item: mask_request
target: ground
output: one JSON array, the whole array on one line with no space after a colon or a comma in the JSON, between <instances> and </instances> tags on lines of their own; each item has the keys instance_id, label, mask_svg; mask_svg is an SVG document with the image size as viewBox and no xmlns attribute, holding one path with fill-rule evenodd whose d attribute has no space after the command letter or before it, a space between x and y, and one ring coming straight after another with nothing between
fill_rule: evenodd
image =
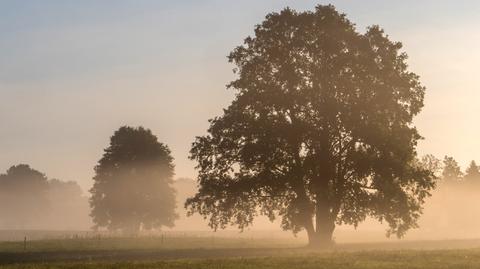
<instances>
[{"instance_id":1,"label":"ground","mask_svg":"<svg viewBox=\"0 0 480 269\"><path fill-rule=\"evenodd\" d=\"M95 236L83 238L73 236L69 239L56 239L27 241L26 246L23 241L0 242L0 263L2 268L125 268L213 268L218 269L243 268L272 268L276 269L289 268L307 269L312 268L366 268L480 268L480 240L409 241L384 243L370 243L338 244L331 250L316 250L303 247L303 242L297 240L240 238L202 237L181 236L173 237L162 236L129 238L114 237L108 238Z\"/></svg>"}]
</instances>

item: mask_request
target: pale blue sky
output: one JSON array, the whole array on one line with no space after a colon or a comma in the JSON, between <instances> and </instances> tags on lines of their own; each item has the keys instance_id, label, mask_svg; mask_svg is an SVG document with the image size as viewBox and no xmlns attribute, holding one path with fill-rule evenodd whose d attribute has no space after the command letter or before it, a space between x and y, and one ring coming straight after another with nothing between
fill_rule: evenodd
<instances>
[{"instance_id":1,"label":"pale blue sky","mask_svg":"<svg viewBox=\"0 0 480 269\"><path fill-rule=\"evenodd\" d=\"M446 154L453 155L464 165L471 159L480 160L479 94L480 78L477 65L480 60L480 1L279 1L160 1L134 0L86 1L60 0L54 1L0 0L0 172L16 163L27 163L53 177L69 180L77 180L86 190L90 186L94 166L113 131L121 125L143 125L153 130L160 140L170 146L176 159L178 176L194 176L193 163L187 159L189 147L195 135L203 135L208 125L207 120L216 115L231 101L232 93L225 90L225 85L233 79L232 66L226 62L226 55L248 35L252 33L254 25L261 22L267 13L289 6L298 10L313 9L316 4L332 3L363 31L367 25L380 24L393 39L402 41L410 58L411 69L420 75L427 89L426 107L417 120L418 127L426 139L420 145L420 153L432 153L440 157Z\"/></svg>"}]
</instances>

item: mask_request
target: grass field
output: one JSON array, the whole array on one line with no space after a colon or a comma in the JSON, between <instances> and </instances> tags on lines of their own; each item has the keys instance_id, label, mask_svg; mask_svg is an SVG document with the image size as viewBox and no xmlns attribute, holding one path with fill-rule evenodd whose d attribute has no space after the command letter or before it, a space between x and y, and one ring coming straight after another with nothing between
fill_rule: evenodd
<instances>
[{"instance_id":1,"label":"grass field","mask_svg":"<svg viewBox=\"0 0 480 269\"><path fill-rule=\"evenodd\" d=\"M480 268L480 240L416 241L408 241L392 243L339 244L332 249L320 251L302 247L303 243L296 240L278 239L183 237L173 238L151 237L127 238L117 237L113 238L87 238L38 240L27 242L27 249L24 250L23 242L0 242L0 260L1 268L163 268L246 268L273 268L277 269L288 268L449 268Z\"/></svg>"}]
</instances>

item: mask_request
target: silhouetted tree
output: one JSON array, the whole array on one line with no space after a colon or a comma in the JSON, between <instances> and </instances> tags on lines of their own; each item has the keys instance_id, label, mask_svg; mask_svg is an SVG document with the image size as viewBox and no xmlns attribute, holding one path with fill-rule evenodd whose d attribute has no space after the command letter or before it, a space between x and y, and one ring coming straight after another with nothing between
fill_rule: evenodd
<instances>
[{"instance_id":1,"label":"silhouetted tree","mask_svg":"<svg viewBox=\"0 0 480 269\"><path fill-rule=\"evenodd\" d=\"M419 82L418 76L407 69L406 55L400 52L401 43L391 41L379 26L372 26L363 34L356 32L353 24L330 6L319 6L312 12L297 12L288 8L280 12L267 15L266 20L255 28L255 36L246 38L243 45L236 48L228 57L237 67L238 79L228 85L236 91L236 98L221 116L211 120L208 135L196 138L191 150L191 158L197 161L199 192L185 203L191 214L197 212L208 218L210 226L215 229L235 225L242 229L251 224L258 214L266 215L272 220L279 215L282 219L282 228L296 232L306 229L311 246L330 245L335 225L348 224L357 225L369 215L389 224L388 234L404 235L407 230L416 226L424 201L436 184L434 174L416 159L416 144L421 137L412 123L412 118L422 109L425 89Z\"/></svg>"},{"instance_id":2,"label":"silhouetted tree","mask_svg":"<svg viewBox=\"0 0 480 269\"><path fill-rule=\"evenodd\" d=\"M82 195L82 191L79 185L73 181L64 182L57 179L47 179L46 175L36 170L25 164L21 164L10 167L5 174L0 174L0 229L72 229L85 227L88 219L88 199Z\"/></svg>"},{"instance_id":3,"label":"silhouetted tree","mask_svg":"<svg viewBox=\"0 0 480 269\"><path fill-rule=\"evenodd\" d=\"M5 174L0 174L0 207L1 223L4 228L27 228L28 225L40 221L45 215L50 205L48 199L48 184L47 177L42 173L25 164L21 164L10 167Z\"/></svg>"},{"instance_id":4,"label":"silhouetted tree","mask_svg":"<svg viewBox=\"0 0 480 269\"><path fill-rule=\"evenodd\" d=\"M475 161L472 160L470 164L466 169L464 179L468 181L469 182L476 182L480 183L480 170L478 166Z\"/></svg>"},{"instance_id":5,"label":"silhouetted tree","mask_svg":"<svg viewBox=\"0 0 480 269\"><path fill-rule=\"evenodd\" d=\"M448 182L448 181L452 182L459 181L463 179L463 174L458 164L454 158L453 157L445 156L443 162L443 166L442 179Z\"/></svg>"},{"instance_id":6,"label":"silhouetted tree","mask_svg":"<svg viewBox=\"0 0 480 269\"><path fill-rule=\"evenodd\" d=\"M105 227L111 230L120 230L124 232L136 233L141 229L151 229L163 226L173 227L175 218L175 192L172 186L174 171L173 159L167 146L159 142L150 130L142 128L122 127L111 137L109 146L95 168L94 185L90 191L92 195L90 203L92 209L91 214L96 227Z\"/></svg>"}]
</instances>

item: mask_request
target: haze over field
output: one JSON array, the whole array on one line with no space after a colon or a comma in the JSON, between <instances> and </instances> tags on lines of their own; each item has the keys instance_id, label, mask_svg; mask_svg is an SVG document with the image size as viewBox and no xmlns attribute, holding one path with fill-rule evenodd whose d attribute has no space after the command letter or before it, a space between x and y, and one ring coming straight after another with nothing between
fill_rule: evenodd
<instances>
[{"instance_id":1,"label":"haze over field","mask_svg":"<svg viewBox=\"0 0 480 269\"><path fill-rule=\"evenodd\" d=\"M208 161L217 151L209 152L208 139L197 141L194 161L188 159L195 137L204 135L209 125L208 119L218 116L235 98L234 91L225 89L225 85L236 78L226 57L247 36L253 34L253 26L264 20L267 13L289 6L299 11L312 10L319 1L242 1L234 4L223 1L185 1L181 3L166 1L118 1L113 2L83 1L47 1L38 2L11 1L0 6L0 86L0 183L0 229L87 230L95 224L103 228L112 224L106 218L113 216L109 201L99 205L101 216L92 222L88 201L92 186L99 187L98 201L107 196L112 178L126 178L125 193L134 188L140 170L151 176L161 174L149 159L138 161L137 156L150 157L152 146L144 147L135 136L108 141L118 127L133 133L140 131L148 134L149 145L166 144L159 154L175 164L175 175L167 174L162 191L173 182L179 219L172 225L173 209L167 206L170 215L165 223L161 223L147 212L139 213L135 206L154 199L173 205L173 194L154 196L148 184L137 188L149 194L133 203L119 192L115 198L141 218L151 217L151 222L134 222L132 230L139 230L142 225L172 226L164 231L210 231L205 219L197 214L187 218L186 201L197 193L195 161L203 161L206 179L216 179ZM477 50L480 40L475 33L480 25L480 3L473 1L407 1L385 4L379 1L331 1L341 13L346 13L362 34L368 25L379 24L393 41L401 41L409 57L409 69L420 76L421 85L426 86L425 106L414 122L424 139L419 142L419 155L431 154L441 159L446 155L455 157L464 172L471 160L480 160L480 126L476 124L480 109L478 105L480 78L475 74L480 54ZM442 180L426 201L424 213L419 222L420 228L407 233L406 239L480 238L480 173L472 177L479 182L461 181L463 174L451 179L439 170L435 171ZM339 242L384 240L386 226L368 217L357 228L363 233L355 233L352 224L336 227L335 237ZM420 169L425 163L411 164L416 173L413 181L392 189L400 193L412 185L418 188L408 194L419 196L405 202L416 215L417 206L423 203L421 192L432 189L433 176ZM27 164L45 174L41 177L40 191L11 184L10 166L19 164ZM360 188L372 189L373 176L361 172L357 176L366 186L351 185L351 190L361 189L351 201L352 208L357 208L360 216L344 217L351 223L362 222L362 211L372 198L355 200L359 196L373 194ZM204 180L204 193L189 203L190 209L207 215L214 212L216 204L210 201L211 182ZM282 221L277 218L273 224L264 216L257 219L247 231L279 231ZM403 219L375 205L375 210L398 222L407 222L406 228L411 228L407 209ZM226 217L243 221L247 218L240 208ZM315 149L308 151L304 142L301 158L311 154L316 157ZM410 145L417 139L413 135L398 140ZM120 146L125 146L120 157L109 159ZM291 229L295 228L295 213L287 212L294 222L285 224ZM407 92L413 96L404 98L414 107L417 95ZM301 178L310 185L315 177L309 174ZM242 62L250 59L240 53L234 61ZM219 201L231 189L217 191ZM115 177L111 175L117 166L125 165ZM398 126L411 126L407 115L403 121ZM398 156L417 155L413 146L412 151ZM422 87L414 83L410 87L420 92ZM391 206L403 210L400 194L400 202ZM218 128L229 129L228 120ZM374 145L382 149L383 143L374 140ZM221 224L222 213L214 219ZM236 152L233 145L225 152ZM320 195L309 193L309 199ZM228 231L237 231L236 227L229 227ZM384 168L372 165L371 170ZM249 191L236 193L240 197Z\"/></svg>"},{"instance_id":2,"label":"haze over field","mask_svg":"<svg viewBox=\"0 0 480 269\"><path fill-rule=\"evenodd\" d=\"M420 220L420 228L412 230L404 238L408 240L463 239L476 238L480 237L480 232L478 228L480 224L480 185L459 185L441 184L428 201L425 209L425 213ZM23 212L34 217L30 219L20 219L21 225L17 222L11 223L6 222L4 218L0 223L0 230L14 230L23 229L32 230L85 231L94 226L89 216L88 199L72 199L71 195L66 199L67 193L60 197L53 197L54 209L51 214L47 214L40 217L29 211ZM186 199L194 195L197 190L195 181L186 177L176 180L174 186L177 191L177 212L180 217L175 223L175 227L162 229L168 232L192 232L211 231L206 222L199 214L187 218L183 205ZM398 240L393 236L388 240L385 236L386 226L372 220L368 220L355 230L353 226L341 226L337 228L334 235L338 242L355 242L390 241L394 242ZM280 232L279 221L272 223L265 217L260 217L242 234L234 227L227 228L226 232L220 232L217 236L240 237L292 238L292 234L288 232ZM9 234L5 233L0 234L0 239L18 240L23 238L23 233L15 233ZM0 211L5 217L5 210L13 207L9 203L2 203ZM305 235L303 232L298 235L300 239L305 240ZM40 234L37 238L42 238L49 234Z\"/></svg>"}]
</instances>

